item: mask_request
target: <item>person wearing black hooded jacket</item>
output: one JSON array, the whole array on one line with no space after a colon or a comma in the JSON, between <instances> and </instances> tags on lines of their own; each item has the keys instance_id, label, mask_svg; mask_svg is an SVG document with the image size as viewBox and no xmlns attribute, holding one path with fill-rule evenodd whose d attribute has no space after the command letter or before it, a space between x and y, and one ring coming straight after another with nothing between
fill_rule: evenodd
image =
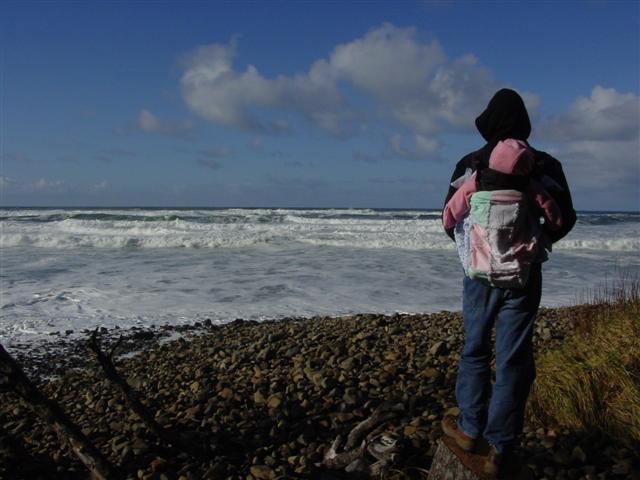
<instances>
[{"instance_id":1,"label":"person wearing black hooded jacket","mask_svg":"<svg viewBox=\"0 0 640 480\"><path fill-rule=\"evenodd\" d=\"M452 182L464 175L467 168L472 171L481 170L488 167L490 154L500 140L511 138L526 141L531 133L531 125L527 111L523 101L518 93L509 89L501 89L493 96L486 109L475 121L475 125L486 142L482 148L466 155L457 163L450 182ZM546 152L536 150L529 145L534 154L535 164L535 171L534 176L542 176L546 175L558 183L562 190L552 195L560 208L564 224L562 228L555 232L546 232L552 242L556 242L566 235L573 227L576 221L576 214L573 207L570 191L560 162ZM457 189L450 185L444 204L448 202ZM453 228L445 230L450 238L454 239Z\"/></svg>"},{"instance_id":2,"label":"person wearing black hooded jacket","mask_svg":"<svg viewBox=\"0 0 640 480\"><path fill-rule=\"evenodd\" d=\"M461 412L457 418L445 414L442 424L445 434L455 439L459 446L466 450L474 450L478 437L483 436L492 446L484 466L486 474L501 475L514 464L513 448L517 446L524 422L524 409L535 374L532 340L534 322L541 298L542 277L540 264L533 264L530 270L528 284L522 289L494 287L480 281L463 277L463 315L465 342L460 358L456 388L456 398ZM518 93L509 89L501 89L493 96L484 112L476 118L475 125L486 142L482 148L465 156L457 163L451 179L451 183L470 172L477 172L477 182L483 182L482 189L491 190L494 180L497 186L501 180L492 178L488 167L490 154L499 141L511 138L526 141L531 133L531 124L524 102ZM577 220L569 188L560 162L547 153L531 148L534 156L534 177L549 177L558 187L549 192L559 207L564 223L559 230L544 232L552 242L560 241L572 228ZM496 382L492 387L490 366L491 352L490 337L494 326L496 331ZM450 185L444 204L448 202L457 189ZM454 228L445 231L454 240Z\"/></svg>"}]
</instances>

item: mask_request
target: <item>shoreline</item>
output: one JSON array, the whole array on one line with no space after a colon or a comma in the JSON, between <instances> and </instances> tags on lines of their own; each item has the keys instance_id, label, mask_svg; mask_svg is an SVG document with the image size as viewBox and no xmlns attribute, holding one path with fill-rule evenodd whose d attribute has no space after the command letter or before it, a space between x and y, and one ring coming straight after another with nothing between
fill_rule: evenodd
<instances>
[{"instance_id":1,"label":"shoreline","mask_svg":"<svg viewBox=\"0 0 640 480\"><path fill-rule=\"evenodd\" d=\"M218 333L223 335L228 329L232 330L241 326L273 325L283 322L308 323L306 322L344 321L354 318L369 318L384 319L413 318L417 319L443 315L461 319L462 311L442 310L438 312L357 313L340 315L286 316L258 320L238 318L222 323L214 323L208 318L190 323L119 327L98 327L99 336L105 350L120 342L114 359L123 360L156 348L165 343L182 339L190 341L197 336ZM6 350L18 361L25 372L37 382L58 380L66 374L85 370L93 365L93 361L88 354L85 346L93 330L85 329L80 332L71 330L49 332L50 340L39 340L33 346L25 342L11 344ZM541 306L538 315L546 316L548 311L576 308L571 306ZM536 327L536 334L542 334L542 328L549 328L545 323L545 327ZM544 340L548 343L552 339L548 332ZM562 335L556 332L555 337Z\"/></svg>"},{"instance_id":2,"label":"shoreline","mask_svg":"<svg viewBox=\"0 0 640 480\"><path fill-rule=\"evenodd\" d=\"M156 440L89 359L81 340L65 352L46 351L41 356L16 355L27 372L39 370L40 384L48 397L56 399L102 452L129 473L144 478L278 478L318 478L319 474L334 475L324 478L347 478L318 466L335 436L349 431L383 401L390 400L404 404L404 412L387 426L387 430L403 440L402 463L394 467L407 475L393 478L423 478L419 472L428 468L441 432L439 422L444 412L455 406L454 389L458 355L462 345L461 312L442 312L429 314L364 314L335 317L290 318L260 322L237 320L220 326L211 324L127 330L116 365L165 427L198 435L204 443L214 446L215 455L209 461L189 462L179 457L168 458ZM84 478L84 467L61 446L50 430L11 394L4 393L0 414L0 445L19 442L25 457L16 467L0 448L0 473L18 478L28 472L9 472L9 468L32 468L53 478ZM606 474L625 452L606 450L608 444L596 438L577 438L570 432L550 428L525 431L523 447L537 478L622 478ZM570 334L573 324L587 306L540 308L534 338L536 354L559 345ZM102 345L106 351L123 332L116 329L103 332ZM68 374L56 379L45 378L53 372L44 367L66 370Z\"/></svg>"}]
</instances>

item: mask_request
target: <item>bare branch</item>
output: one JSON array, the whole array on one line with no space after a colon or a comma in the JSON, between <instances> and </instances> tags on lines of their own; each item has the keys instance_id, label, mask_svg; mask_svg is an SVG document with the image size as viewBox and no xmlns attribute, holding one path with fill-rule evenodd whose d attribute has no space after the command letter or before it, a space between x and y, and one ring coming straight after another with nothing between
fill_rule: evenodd
<instances>
[{"instance_id":1,"label":"bare branch","mask_svg":"<svg viewBox=\"0 0 640 480\"><path fill-rule=\"evenodd\" d=\"M105 355L101 349L99 341L97 337L98 329L96 328L90 337L87 343L87 347L93 354L100 364L107 379L116 385L123 395L128 406L133 412L137 414L150 431L154 433L161 441L167 445L171 445L175 444L175 439L172 439L168 431L163 428L155 419L147 407L141 402L138 392L135 391L118 372L110 356Z\"/></svg>"},{"instance_id":2,"label":"bare branch","mask_svg":"<svg viewBox=\"0 0 640 480\"><path fill-rule=\"evenodd\" d=\"M122 334L114 345L110 351L108 357L112 362L116 349L121 345L123 338Z\"/></svg>"},{"instance_id":3,"label":"bare branch","mask_svg":"<svg viewBox=\"0 0 640 480\"><path fill-rule=\"evenodd\" d=\"M100 364L107 379L116 385L123 395L127 405L133 412L137 414L150 431L165 445L172 448L177 448L190 455L206 456L209 450L206 445L190 441L185 435L174 434L160 425L155 419L149 408L142 403L139 393L129 385L125 379L119 374L113 362L112 357L115 347L112 350L109 357L102 352L98 338L98 330L96 329L90 337L87 343L87 347L93 354Z\"/></svg>"},{"instance_id":4,"label":"bare branch","mask_svg":"<svg viewBox=\"0 0 640 480\"><path fill-rule=\"evenodd\" d=\"M107 480L122 478L122 474L113 466L109 462L82 432L80 428L64 413L59 404L45 397L24 373L18 364L4 348L0 343L0 372L4 387L10 388L16 393L39 415L47 422L51 424L58 435L63 441L67 440L75 454L95 478Z\"/></svg>"},{"instance_id":5,"label":"bare branch","mask_svg":"<svg viewBox=\"0 0 640 480\"><path fill-rule=\"evenodd\" d=\"M350 450L355 447L366 433L377 425L388 421L392 419L396 416L396 413L404 410L403 404L393 404L386 402L384 402L374 410L371 416L361 422L352 429L348 436L345 450Z\"/></svg>"},{"instance_id":6,"label":"bare branch","mask_svg":"<svg viewBox=\"0 0 640 480\"><path fill-rule=\"evenodd\" d=\"M366 446L366 442L363 441L360 447L341 453L337 453L341 443L342 439L340 435L338 435L330 448L325 455L323 462L324 465L332 469L342 469L349 465L359 458L361 458L365 451Z\"/></svg>"}]
</instances>

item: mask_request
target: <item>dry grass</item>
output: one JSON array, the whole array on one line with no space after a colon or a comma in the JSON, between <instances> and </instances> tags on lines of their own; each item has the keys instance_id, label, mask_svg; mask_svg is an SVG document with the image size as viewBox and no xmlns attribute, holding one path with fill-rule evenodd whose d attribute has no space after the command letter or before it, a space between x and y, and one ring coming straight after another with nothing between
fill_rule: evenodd
<instances>
[{"instance_id":1,"label":"dry grass","mask_svg":"<svg viewBox=\"0 0 640 480\"><path fill-rule=\"evenodd\" d=\"M537 360L537 377L529 403L529 417L534 423L544 425L555 424L574 431L599 432L605 434L615 442L634 448L640 447L640 281L620 273L618 280L592 292L586 302L592 307L585 310L585 314L576 325L576 332L561 348L547 352Z\"/></svg>"}]
</instances>

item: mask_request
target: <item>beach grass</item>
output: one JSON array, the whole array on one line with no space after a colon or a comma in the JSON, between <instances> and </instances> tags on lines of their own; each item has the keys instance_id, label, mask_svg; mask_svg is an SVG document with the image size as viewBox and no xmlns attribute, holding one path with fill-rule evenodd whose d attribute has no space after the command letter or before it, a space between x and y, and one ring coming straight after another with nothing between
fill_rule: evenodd
<instances>
[{"instance_id":1,"label":"beach grass","mask_svg":"<svg viewBox=\"0 0 640 480\"><path fill-rule=\"evenodd\" d=\"M580 433L597 433L605 435L614 443L637 449L640 441L640 281L620 273L617 279L588 294L583 311L575 323L575 332L561 347L542 354L537 360L537 376L528 406L530 422L542 426L556 424L561 428Z\"/></svg>"}]
</instances>

